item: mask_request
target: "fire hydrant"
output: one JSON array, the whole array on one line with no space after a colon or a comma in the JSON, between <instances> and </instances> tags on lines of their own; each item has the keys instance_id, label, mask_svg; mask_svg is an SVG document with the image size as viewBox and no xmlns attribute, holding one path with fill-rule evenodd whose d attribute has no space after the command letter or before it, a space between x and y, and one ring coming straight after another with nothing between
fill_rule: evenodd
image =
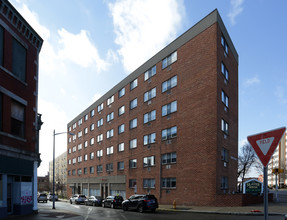
<instances>
[{"instance_id":1,"label":"fire hydrant","mask_svg":"<svg viewBox=\"0 0 287 220\"><path fill-rule=\"evenodd\" d=\"M173 203L173 209L176 209L176 200L174 200Z\"/></svg>"}]
</instances>

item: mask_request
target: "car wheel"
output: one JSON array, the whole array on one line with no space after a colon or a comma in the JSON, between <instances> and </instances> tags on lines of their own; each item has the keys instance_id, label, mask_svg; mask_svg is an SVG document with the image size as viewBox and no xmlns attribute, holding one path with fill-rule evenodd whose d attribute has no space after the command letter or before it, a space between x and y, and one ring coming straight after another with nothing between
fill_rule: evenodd
<instances>
[{"instance_id":1,"label":"car wheel","mask_svg":"<svg viewBox=\"0 0 287 220\"><path fill-rule=\"evenodd\" d=\"M138 206L138 211L141 213L145 212L144 211L143 206L141 205Z\"/></svg>"},{"instance_id":2,"label":"car wheel","mask_svg":"<svg viewBox=\"0 0 287 220\"><path fill-rule=\"evenodd\" d=\"M124 205L123 205L122 209L124 210L122 211L128 211L128 206Z\"/></svg>"}]
</instances>

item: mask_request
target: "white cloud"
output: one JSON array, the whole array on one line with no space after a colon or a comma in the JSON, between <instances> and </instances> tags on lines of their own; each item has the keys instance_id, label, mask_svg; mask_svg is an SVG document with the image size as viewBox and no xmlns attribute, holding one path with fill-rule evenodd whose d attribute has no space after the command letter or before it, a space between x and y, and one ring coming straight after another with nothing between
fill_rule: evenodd
<instances>
[{"instance_id":1,"label":"white cloud","mask_svg":"<svg viewBox=\"0 0 287 220\"><path fill-rule=\"evenodd\" d=\"M244 2L244 0L231 0L231 9L227 16L229 17L232 25L235 25L236 23L235 19L236 19L237 16L241 13L242 13L243 9L243 6L242 6Z\"/></svg>"},{"instance_id":2,"label":"white cloud","mask_svg":"<svg viewBox=\"0 0 287 220\"><path fill-rule=\"evenodd\" d=\"M253 85L260 84L261 81L260 80L258 77L259 76L254 76L256 77L250 78L248 79L243 82L243 85L246 87L255 86Z\"/></svg>"},{"instance_id":3,"label":"white cloud","mask_svg":"<svg viewBox=\"0 0 287 220\"><path fill-rule=\"evenodd\" d=\"M150 0L119 0L114 3L109 3L109 8L113 18L114 29L116 36L115 43L120 46L118 52L121 57L124 67L129 73L137 68L153 55L174 39L178 30L180 27L182 16L184 16L184 10L183 1L169 0L156 0L158 1Z\"/></svg>"},{"instance_id":4,"label":"white cloud","mask_svg":"<svg viewBox=\"0 0 287 220\"><path fill-rule=\"evenodd\" d=\"M62 47L63 48L59 50L58 54L59 58L63 59L64 60L69 60L85 68L89 67L95 64L96 66L97 71L105 70L107 67L108 63L102 59L100 57L97 49L90 40L88 32L84 30L81 30L79 34L73 34L62 28L62 29L58 31L59 37L60 37L59 42L59 43Z\"/></svg>"}]
</instances>

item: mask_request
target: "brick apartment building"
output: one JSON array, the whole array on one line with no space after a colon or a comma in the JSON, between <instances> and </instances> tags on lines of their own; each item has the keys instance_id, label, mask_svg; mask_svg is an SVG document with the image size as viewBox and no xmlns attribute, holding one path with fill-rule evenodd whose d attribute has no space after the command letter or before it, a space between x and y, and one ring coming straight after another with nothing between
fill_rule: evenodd
<instances>
[{"instance_id":1,"label":"brick apartment building","mask_svg":"<svg viewBox=\"0 0 287 220\"><path fill-rule=\"evenodd\" d=\"M238 55L217 10L215 10L156 54L81 113L68 124L68 132L74 132L76 136L68 137L67 158L68 183L67 190L69 196L75 193L82 193L88 195L100 195L104 197L113 194L120 194L127 197L135 193L152 193L159 199L160 204L171 204L175 199L177 204L208 205L216 205L222 196L236 191L237 179L238 133Z\"/></svg>"},{"instance_id":2,"label":"brick apartment building","mask_svg":"<svg viewBox=\"0 0 287 220\"><path fill-rule=\"evenodd\" d=\"M0 218L5 217L10 214L27 214L37 210L37 168L40 162L40 158L38 144L38 138L41 121L40 116L37 112L38 82L38 66L39 54L43 41L41 38L7 0L0 0Z\"/></svg>"}]
</instances>

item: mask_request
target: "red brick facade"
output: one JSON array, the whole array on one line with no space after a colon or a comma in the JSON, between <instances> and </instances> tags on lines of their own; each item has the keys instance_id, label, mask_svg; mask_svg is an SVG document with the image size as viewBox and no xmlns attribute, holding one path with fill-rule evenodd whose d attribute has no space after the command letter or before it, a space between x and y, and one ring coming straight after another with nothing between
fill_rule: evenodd
<instances>
[{"instance_id":1,"label":"red brick facade","mask_svg":"<svg viewBox=\"0 0 287 220\"><path fill-rule=\"evenodd\" d=\"M217 11L216 10L169 45L140 67L72 121L68 125L68 130L78 135L72 139L68 140L68 195L75 193L97 194L105 196L113 192L117 192L127 197L135 193L150 193L155 195L161 204L171 204L175 199L179 205L216 205L216 195L231 193L236 190L238 126L238 58L235 50ZM162 117L162 107L177 100L176 111ZM170 79L177 75L177 85L162 93L162 83ZM161 163L164 154L176 153L176 162L165 164ZM162 68L162 61L176 51L177 59L165 68ZM161 138L163 130L176 127L176 134L166 140ZM144 114L156 110L156 119L144 124ZM156 138L154 143L144 145L144 136L156 132ZM149 101L144 102L144 94L156 87L156 96ZM156 74L147 80L144 80L145 72L154 66L156 64ZM144 168L144 158L154 156L155 164ZM150 188L144 187L144 179L154 179L154 185ZM222 61L229 72L228 80L225 79L221 69ZM130 130L129 121L137 117L137 127ZM137 137L137 147L130 150L129 141ZM128 162L132 159L137 159L137 168L130 168ZM134 90L130 90L130 84L134 79L138 79L138 85ZM228 131L223 132L221 126L223 118L228 124ZM229 50L225 53L221 41L222 36L227 43ZM163 182L172 180L176 180L176 185L166 187ZM222 101L222 90L228 97L227 107ZM137 107L130 110L130 101L137 99ZM118 116L118 109L125 104L125 114ZM107 139L107 133L109 129L114 129L114 137ZM113 162L113 172L107 172L105 166ZM107 123L107 115L114 111L114 119ZM124 152L118 152L118 143L124 143ZM124 124L125 128L123 133L118 134L118 126ZM107 155L106 148L114 146L113 154ZM124 170L118 170L117 163L124 161ZM125 87L125 95L119 98L118 91ZM107 106L107 100L114 94L114 102ZM130 187L129 180L136 180L136 188ZM103 117L103 126L97 128L97 121ZM103 171L97 174L97 165L103 165ZM97 155L97 150L103 150L103 156L99 159ZM103 141L97 143L98 134L103 134ZM227 153L224 161L221 156L223 147ZM103 103L103 110L97 112L97 106ZM95 172L91 175L89 167L95 166ZM90 146L90 139L95 137L95 143ZM90 159L90 152L95 153L95 159ZM92 131L89 126L94 123L96 128ZM88 161L84 160L84 154L88 154ZM91 110L95 110L95 115L91 117ZM82 156L82 161L78 162L78 156ZM224 176L225 184L222 188L222 180ZM82 137L78 137L79 131L82 131ZM88 147L84 146L85 141L88 141ZM87 167L87 174L84 173L83 169ZM82 144L82 149L78 150L79 144ZM84 132L84 128L88 128L88 133ZM89 116L85 122L85 115ZM76 164L72 162L76 157ZM82 118L82 124L78 124ZM78 169L82 170L80 175ZM91 192L91 188L96 190ZM206 22L210 23L207 27Z\"/></svg>"}]
</instances>

